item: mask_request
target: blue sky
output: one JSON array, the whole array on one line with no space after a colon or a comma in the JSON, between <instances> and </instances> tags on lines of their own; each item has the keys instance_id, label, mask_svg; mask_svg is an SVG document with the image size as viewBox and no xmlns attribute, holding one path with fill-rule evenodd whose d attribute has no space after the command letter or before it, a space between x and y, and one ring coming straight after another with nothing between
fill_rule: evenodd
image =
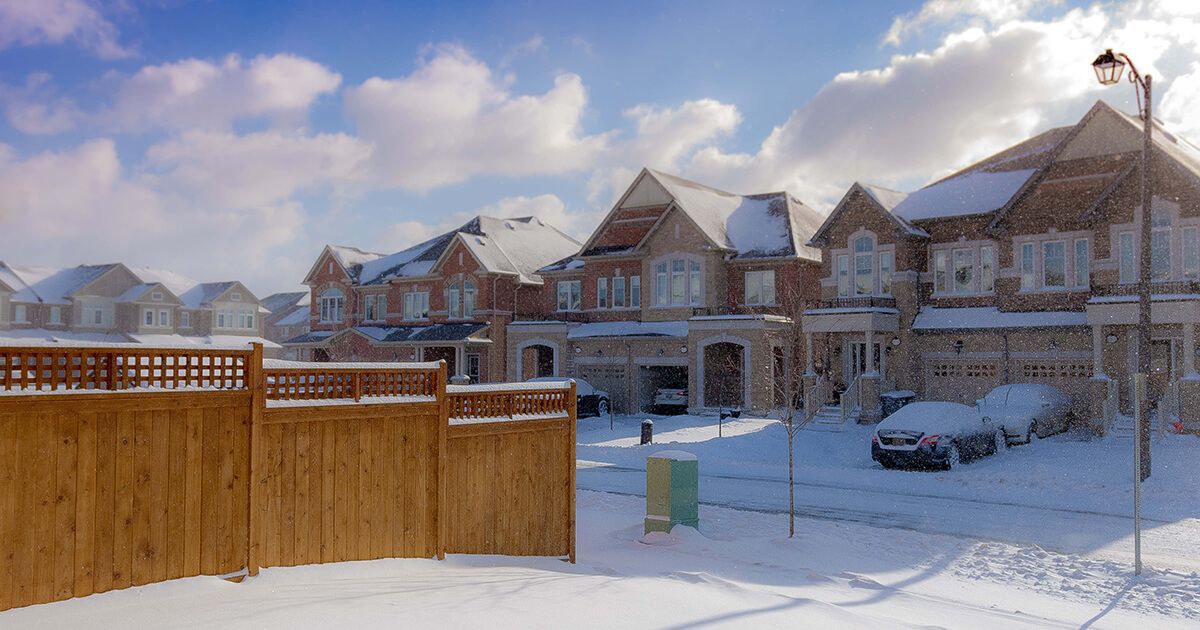
<instances>
[{"instance_id":1,"label":"blue sky","mask_svg":"<svg viewBox=\"0 0 1200 630\"><path fill-rule=\"evenodd\" d=\"M1103 3L959 0L893 2L429 3L369 2L88 2L84 0L0 0L0 259L21 263L64 265L115 260L172 269L206 280L241 277L260 293L294 287L326 241L393 251L477 214L536 214L584 238L639 167L649 165L740 192L786 189L825 212L854 180L910 189L1049 126L1072 123L1099 97L1129 110L1129 88L1101 91L1086 65L1105 46L1121 46L1162 77L1160 115L1187 136L1200 137L1200 11L1187 2Z\"/></svg>"}]
</instances>

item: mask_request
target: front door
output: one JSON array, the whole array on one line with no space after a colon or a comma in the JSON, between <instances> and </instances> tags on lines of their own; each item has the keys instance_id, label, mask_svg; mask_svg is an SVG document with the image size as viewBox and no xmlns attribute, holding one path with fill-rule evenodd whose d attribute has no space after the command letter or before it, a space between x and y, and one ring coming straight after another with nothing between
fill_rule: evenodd
<instances>
[{"instance_id":1,"label":"front door","mask_svg":"<svg viewBox=\"0 0 1200 630\"><path fill-rule=\"evenodd\" d=\"M1174 339L1156 339L1151 341L1151 367L1148 382L1149 396L1152 404L1156 404L1160 398L1164 395L1169 384L1177 378L1177 345Z\"/></svg>"},{"instance_id":2,"label":"front door","mask_svg":"<svg viewBox=\"0 0 1200 630\"><path fill-rule=\"evenodd\" d=\"M850 342L849 346L846 384L848 385L855 379L867 370L867 342ZM885 367L882 361L884 357L881 343L872 343L872 347L875 370L881 374L885 373Z\"/></svg>"}]
</instances>

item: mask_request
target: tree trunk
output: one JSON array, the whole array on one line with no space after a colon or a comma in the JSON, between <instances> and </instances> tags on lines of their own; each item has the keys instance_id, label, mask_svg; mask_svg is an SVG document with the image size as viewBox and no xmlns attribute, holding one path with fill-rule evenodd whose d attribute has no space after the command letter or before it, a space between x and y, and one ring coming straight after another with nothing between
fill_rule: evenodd
<instances>
[{"instance_id":1,"label":"tree trunk","mask_svg":"<svg viewBox=\"0 0 1200 630\"><path fill-rule=\"evenodd\" d=\"M795 529L795 511L794 488L794 442L793 444L794 435L791 427L787 428L788 441L789 495L789 538L794 537ZM794 416L792 420L794 423Z\"/></svg>"}]
</instances>

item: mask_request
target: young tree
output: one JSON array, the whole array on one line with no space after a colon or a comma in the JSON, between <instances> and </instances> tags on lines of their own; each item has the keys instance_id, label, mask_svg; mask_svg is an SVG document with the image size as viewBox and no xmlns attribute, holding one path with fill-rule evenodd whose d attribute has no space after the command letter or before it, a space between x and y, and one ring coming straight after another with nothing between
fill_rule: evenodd
<instances>
[{"instance_id":1,"label":"young tree","mask_svg":"<svg viewBox=\"0 0 1200 630\"><path fill-rule=\"evenodd\" d=\"M774 396L772 417L784 427L788 445L789 538L795 536L795 438L809 423L815 415L816 409L805 409L804 377L807 369L806 344L801 322L803 311L808 306L796 287L780 283L779 304L774 313L787 319L779 333L782 356L772 356L772 370L766 378L770 379L770 388Z\"/></svg>"}]
</instances>

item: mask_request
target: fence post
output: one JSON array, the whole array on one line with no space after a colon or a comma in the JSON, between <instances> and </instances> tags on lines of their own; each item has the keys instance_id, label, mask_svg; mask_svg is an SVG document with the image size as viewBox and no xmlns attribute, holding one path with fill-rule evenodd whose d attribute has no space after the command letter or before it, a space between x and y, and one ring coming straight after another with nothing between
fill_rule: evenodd
<instances>
[{"instance_id":1,"label":"fence post","mask_svg":"<svg viewBox=\"0 0 1200 630\"><path fill-rule=\"evenodd\" d=\"M569 474L568 515L568 559L573 565L576 561L576 460L577 422L577 386L575 380L571 379L567 403L569 427L567 445Z\"/></svg>"},{"instance_id":2,"label":"fence post","mask_svg":"<svg viewBox=\"0 0 1200 630\"><path fill-rule=\"evenodd\" d=\"M108 363L106 377L106 388L111 391L117 388L117 353L109 353L107 356ZM81 381L86 368L86 358L81 358ZM100 356L97 356L97 364L94 368L99 369L98 361Z\"/></svg>"},{"instance_id":3,"label":"fence post","mask_svg":"<svg viewBox=\"0 0 1200 630\"><path fill-rule=\"evenodd\" d=\"M248 524L247 557L247 571L250 576L257 575L259 570L260 542L260 520L258 514L261 508L259 497L260 472L259 467L260 431L265 405L265 380L263 376L263 347L261 343L254 342L246 370L246 383L251 395L249 450L249 485L247 511Z\"/></svg>"},{"instance_id":4,"label":"fence post","mask_svg":"<svg viewBox=\"0 0 1200 630\"><path fill-rule=\"evenodd\" d=\"M361 373L356 370L352 376L352 396L355 402L359 402L361 395Z\"/></svg>"},{"instance_id":5,"label":"fence post","mask_svg":"<svg viewBox=\"0 0 1200 630\"><path fill-rule=\"evenodd\" d=\"M437 492L438 497L436 514L437 532L437 557L440 561L445 559L448 526L447 519L447 494L448 488L447 469L449 410L449 398L447 394L447 382L448 376L447 363L444 359L439 361L439 366L437 386L437 397L439 413L438 424Z\"/></svg>"}]
</instances>

